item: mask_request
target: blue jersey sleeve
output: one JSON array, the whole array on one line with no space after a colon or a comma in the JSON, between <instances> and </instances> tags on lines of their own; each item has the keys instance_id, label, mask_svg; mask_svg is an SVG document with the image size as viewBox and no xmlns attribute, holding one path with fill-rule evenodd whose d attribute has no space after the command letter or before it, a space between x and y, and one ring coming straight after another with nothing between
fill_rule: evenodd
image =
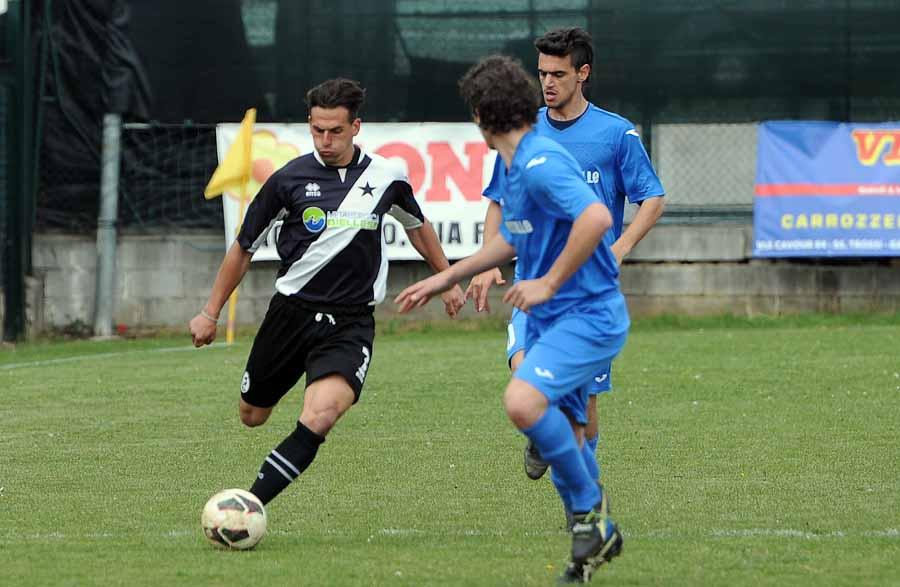
<instances>
[{"instance_id":1,"label":"blue jersey sleeve","mask_svg":"<svg viewBox=\"0 0 900 587\"><path fill-rule=\"evenodd\" d=\"M501 157L498 154L495 159L491 178L488 185L483 191L483 195L491 200L499 203L499 202L503 195L504 171L503 167L504 163Z\"/></svg>"},{"instance_id":2,"label":"blue jersey sleeve","mask_svg":"<svg viewBox=\"0 0 900 587\"><path fill-rule=\"evenodd\" d=\"M584 180L579 166L570 154L549 151L542 153L532 158L526 165L525 173L529 195L540 204L546 213L557 218L573 221L592 203L602 203Z\"/></svg>"},{"instance_id":3,"label":"blue jersey sleeve","mask_svg":"<svg viewBox=\"0 0 900 587\"><path fill-rule=\"evenodd\" d=\"M649 198L665 195L660 181L653 168L651 162L636 130L632 128L624 133L621 137L617 155L617 168L619 187L627 196L630 203L637 203Z\"/></svg>"}]
</instances>

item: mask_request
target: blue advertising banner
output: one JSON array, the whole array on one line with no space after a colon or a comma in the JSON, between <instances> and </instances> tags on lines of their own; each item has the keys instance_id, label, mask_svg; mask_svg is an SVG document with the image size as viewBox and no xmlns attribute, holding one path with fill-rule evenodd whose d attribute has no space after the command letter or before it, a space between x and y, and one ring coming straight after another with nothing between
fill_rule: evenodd
<instances>
[{"instance_id":1,"label":"blue advertising banner","mask_svg":"<svg viewBox=\"0 0 900 587\"><path fill-rule=\"evenodd\" d=\"M760 124L758 138L758 156L754 203L754 257L811 257L900 256L900 123L860 124L780 121Z\"/></svg>"}]
</instances>

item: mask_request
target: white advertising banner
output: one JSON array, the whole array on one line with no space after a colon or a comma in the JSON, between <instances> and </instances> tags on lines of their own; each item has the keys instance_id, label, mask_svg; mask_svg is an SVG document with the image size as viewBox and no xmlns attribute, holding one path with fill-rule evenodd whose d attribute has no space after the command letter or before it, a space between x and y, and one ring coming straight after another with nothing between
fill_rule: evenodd
<instances>
[{"instance_id":1,"label":"white advertising banner","mask_svg":"<svg viewBox=\"0 0 900 587\"><path fill-rule=\"evenodd\" d=\"M433 225L448 258L459 259L474 253L482 244L483 221L488 201L480 194L490 178L496 154L489 150L476 126L471 123L364 123L355 141L364 151L402 160L405 164L411 186L426 217ZM313 144L307 124L257 124L253 131L251 180L247 190L248 204L273 172L295 157L312 152ZM400 224L387 215L382 229L390 260L422 259L409 242ZM225 220L226 250L236 238L241 210L240 194L227 192L222 197ZM217 150L220 163L237 136L239 123L217 125ZM274 245L277 238L277 228L269 233L268 243L254 255L253 260L273 260L278 258Z\"/></svg>"}]
</instances>

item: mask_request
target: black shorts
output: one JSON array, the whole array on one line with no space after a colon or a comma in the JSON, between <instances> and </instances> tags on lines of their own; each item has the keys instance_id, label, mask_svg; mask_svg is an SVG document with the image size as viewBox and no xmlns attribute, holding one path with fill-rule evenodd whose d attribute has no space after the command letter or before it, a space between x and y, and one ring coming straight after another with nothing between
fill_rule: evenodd
<instances>
[{"instance_id":1,"label":"black shorts","mask_svg":"<svg viewBox=\"0 0 900 587\"><path fill-rule=\"evenodd\" d=\"M241 384L241 398L249 404L258 407L273 407L299 380L303 373L307 374L307 385L327 375L336 374L343 375L355 393L354 402L358 401L372 357L372 345L374 338L374 320L371 307L336 307L314 306L277 293L272 299L253 344Z\"/></svg>"}]
</instances>

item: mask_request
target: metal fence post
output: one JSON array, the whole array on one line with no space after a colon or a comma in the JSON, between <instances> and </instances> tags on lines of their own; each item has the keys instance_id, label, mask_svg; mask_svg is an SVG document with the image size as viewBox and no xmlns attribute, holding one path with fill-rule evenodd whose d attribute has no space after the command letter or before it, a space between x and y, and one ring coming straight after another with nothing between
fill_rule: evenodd
<instances>
[{"instance_id":1,"label":"metal fence post","mask_svg":"<svg viewBox=\"0 0 900 587\"><path fill-rule=\"evenodd\" d=\"M25 94L24 87L31 82L26 77L26 63L30 58L24 39L24 31L28 25L29 6L18 0L10 0L7 4L7 40L6 55L9 60L0 64L0 78L5 96L5 124L6 186L5 230L3 246L4 264L3 294L4 298L3 341L16 341L24 338L26 328L25 305L25 275L27 254L25 250L30 244L31 239L28 233L23 212L26 200L33 195L26 193L23 174L27 166L25 137L29 131L28 121L24 117L27 111L23 105Z\"/></svg>"},{"instance_id":2,"label":"metal fence post","mask_svg":"<svg viewBox=\"0 0 900 587\"><path fill-rule=\"evenodd\" d=\"M113 335L113 314L115 286L116 235L116 227L118 212L119 171L121 156L121 138L122 120L119 114L109 113L104 116L103 127L102 160L100 195L101 199L97 233L97 282L95 300L94 334L98 337L108 337Z\"/></svg>"}]
</instances>

